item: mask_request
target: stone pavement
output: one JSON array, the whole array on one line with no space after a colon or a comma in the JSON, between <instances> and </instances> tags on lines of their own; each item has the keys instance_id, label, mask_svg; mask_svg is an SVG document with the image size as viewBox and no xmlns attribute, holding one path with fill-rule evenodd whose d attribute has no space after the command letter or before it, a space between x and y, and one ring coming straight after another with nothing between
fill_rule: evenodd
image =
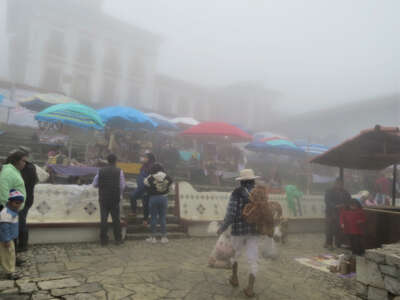
<instances>
[{"instance_id":1,"label":"stone pavement","mask_svg":"<svg viewBox=\"0 0 400 300\"><path fill-rule=\"evenodd\" d=\"M229 270L207 268L208 256L215 244L216 238L205 238L203 239L186 239L174 240L166 245L157 244L153 245L147 244L143 241L130 241L121 246L111 246L104 248L96 244L47 245L34 247L26 254L29 259L28 264L21 270L24 275L23 279L16 281L0 281L0 299L18 299L47 300L51 299L80 300L102 299L109 300L185 299L192 300L202 299L206 300L245 299L240 288L231 288L227 283ZM327 253L322 247L323 236L318 234L290 235L288 244L281 248L279 260L271 261L261 260L260 269L256 284L257 299L294 299L298 300L307 299L355 299L355 280L343 279L334 274L326 273L306 267L296 262L294 258ZM241 285L243 289L247 280L247 265L243 262L239 267Z\"/></svg>"}]
</instances>

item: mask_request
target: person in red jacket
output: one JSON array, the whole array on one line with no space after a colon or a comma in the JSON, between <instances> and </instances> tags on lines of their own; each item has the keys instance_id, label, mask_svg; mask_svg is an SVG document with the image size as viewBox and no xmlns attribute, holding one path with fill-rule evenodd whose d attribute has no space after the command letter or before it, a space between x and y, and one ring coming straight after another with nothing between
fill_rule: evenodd
<instances>
[{"instance_id":1,"label":"person in red jacket","mask_svg":"<svg viewBox=\"0 0 400 300\"><path fill-rule=\"evenodd\" d=\"M349 236L351 248L353 255L363 255L365 250L364 247L363 242L364 226L366 221L366 217L361 205L356 199L352 199L350 204L348 208L341 211L340 218L340 223L343 230L345 234Z\"/></svg>"}]
</instances>

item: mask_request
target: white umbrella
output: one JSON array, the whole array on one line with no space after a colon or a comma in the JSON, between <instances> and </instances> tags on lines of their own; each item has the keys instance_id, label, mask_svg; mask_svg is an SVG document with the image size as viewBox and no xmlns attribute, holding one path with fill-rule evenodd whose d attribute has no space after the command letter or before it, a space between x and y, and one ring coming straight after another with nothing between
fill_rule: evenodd
<instances>
[{"instance_id":1,"label":"white umbrella","mask_svg":"<svg viewBox=\"0 0 400 300\"><path fill-rule=\"evenodd\" d=\"M162 115L155 113L146 113L144 114L151 118L162 120L167 122L171 122L172 121L168 118Z\"/></svg>"},{"instance_id":2,"label":"white umbrella","mask_svg":"<svg viewBox=\"0 0 400 300\"><path fill-rule=\"evenodd\" d=\"M192 118L188 117L179 117L171 120L172 123L176 124L180 124L190 126L195 126L199 124L200 124L200 122Z\"/></svg>"}]
</instances>

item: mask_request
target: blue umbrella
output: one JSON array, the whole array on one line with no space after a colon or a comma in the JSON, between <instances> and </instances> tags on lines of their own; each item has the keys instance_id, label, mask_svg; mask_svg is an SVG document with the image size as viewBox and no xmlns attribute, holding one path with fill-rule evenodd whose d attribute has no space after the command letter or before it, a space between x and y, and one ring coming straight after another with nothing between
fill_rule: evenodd
<instances>
[{"instance_id":1,"label":"blue umbrella","mask_svg":"<svg viewBox=\"0 0 400 300\"><path fill-rule=\"evenodd\" d=\"M111 127L123 129L155 129L158 125L157 123L140 111L129 107L114 106L112 107L108 107L98 110L98 114L99 114L103 122Z\"/></svg>"},{"instance_id":2,"label":"blue umbrella","mask_svg":"<svg viewBox=\"0 0 400 300\"><path fill-rule=\"evenodd\" d=\"M305 151L296 145L292 142L284 138L278 137L274 137L272 138L268 138L254 141L245 146L245 148L251 151L258 152L262 152L275 154L292 155L304 155Z\"/></svg>"}]
</instances>

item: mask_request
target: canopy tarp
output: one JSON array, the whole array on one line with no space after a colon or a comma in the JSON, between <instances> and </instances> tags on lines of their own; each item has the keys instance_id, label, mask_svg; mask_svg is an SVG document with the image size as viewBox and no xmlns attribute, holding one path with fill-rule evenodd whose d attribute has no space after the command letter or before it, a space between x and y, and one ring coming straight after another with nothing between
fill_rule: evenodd
<instances>
[{"instance_id":1,"label":"canopy tarp","mask_svg":"<svg viewBox=\"0 0 400 300\"><path fill-rule=\"evenodd\" d=\"M400 162L400 132L398 127L382 127L377 125L375 128L362 131L356 136L350 139L320 155L312 159L311 162L329 166L351 169L380 170Z\"/></svg>"}]
</instances>

